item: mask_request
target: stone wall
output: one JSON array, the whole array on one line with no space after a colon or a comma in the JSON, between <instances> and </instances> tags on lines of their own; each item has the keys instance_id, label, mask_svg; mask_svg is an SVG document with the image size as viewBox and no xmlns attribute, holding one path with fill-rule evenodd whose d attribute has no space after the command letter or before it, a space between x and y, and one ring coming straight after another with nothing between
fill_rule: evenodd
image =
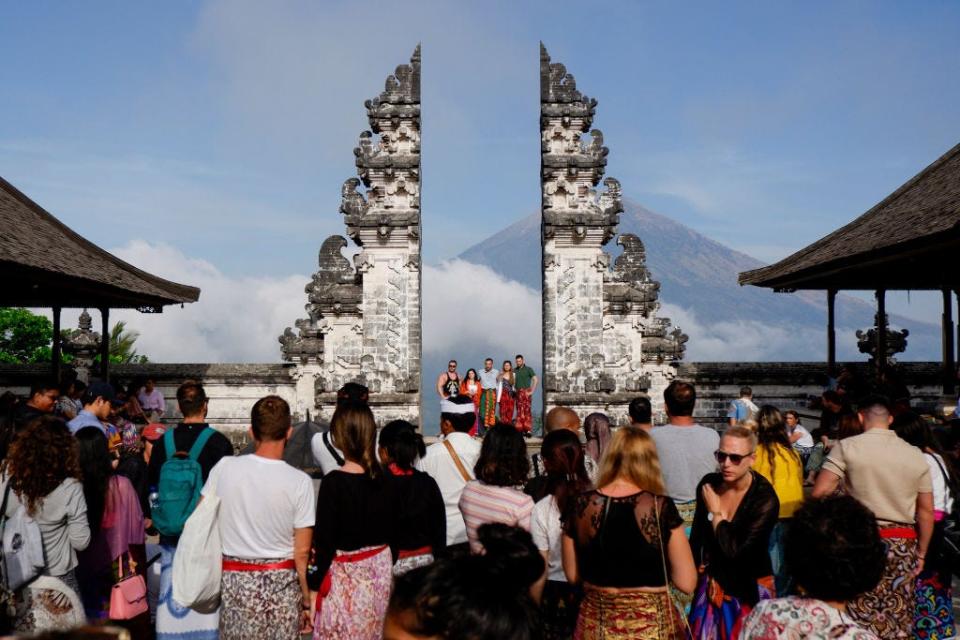
<instances>
[{"instance_id":1,"label":"stone wall","mask_svg":"<svg viewBox=\"0 0 960 640\"><path fill-rule=\"evenodd\" d=\"M209 422L240 441L249 427L249 413L255 401L266 394L276 394L290 402L296 421L306 419L308 412L312 419L325 422L332 416L333 398L317 403L312 383L304 383L297 366L290 364L146 364L114 366L111 375L124 384L137 378L152 376L167 399L167 421L175 421L179 416L176 408L175 393L178 385L189 378L202 381L209 397ZM816 413L805 409L810 399L819 395L821 390L818 380L824 370L823 363L771 362L702 362L679 364L675 376L695 383L698 394L696 417L702 424L722 427L729 402L737 397L741 386L752 386L757 404L771 403L783 409L797 409L814 419ZM900 367L912 392L915 406L931 414L956 399L942 397L940 363L900 363ZM0 369L0 393L8 390L20 395L26 395L31 382L49 374L49 367L40 365L2 365ZM578 408L582 418L592 410L610 414L616 424L624 424L626 416L620 413L625 396L609 404L584 402ZM396 417L396 405L389 396L374 396L371 401L379 423L383 424ZM652 395L658 422L663 421L662 396Z\"/></svg>"}]
</instances>

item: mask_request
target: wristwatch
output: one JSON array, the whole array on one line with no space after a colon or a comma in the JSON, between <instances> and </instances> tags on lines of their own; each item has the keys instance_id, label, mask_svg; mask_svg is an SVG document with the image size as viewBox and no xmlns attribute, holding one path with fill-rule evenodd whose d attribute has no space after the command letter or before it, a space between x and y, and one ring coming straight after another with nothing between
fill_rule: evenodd
<instances>
[{"instance_id":1,"label":"wristwatch","mask_svg":"<svg viewBox=\"0 0 960 640\"><path fill-rule=\"evenodd\" d=\"M708 522L712 522L716 519L722 518L723 516L722 512L710 512L707 516Z\"/></svg>"}]
</instances>

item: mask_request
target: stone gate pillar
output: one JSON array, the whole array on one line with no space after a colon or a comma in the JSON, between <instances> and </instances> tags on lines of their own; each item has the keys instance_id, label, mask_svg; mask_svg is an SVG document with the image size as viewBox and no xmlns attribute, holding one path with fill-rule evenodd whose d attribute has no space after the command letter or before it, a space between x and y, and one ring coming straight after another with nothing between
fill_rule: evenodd
<instances>
[{"instance_id":1,"label":"stone gate pillar","mask_svg":"<svg viewBox=\"0 0 960 640\"><path fill-rule=\"evenodd\" d=\"M637 394L648 392L655 405L663 405L660 393L674 375L674 363L681 358L686 337L678 329L669 332L669 320L656 317L659 284L652 281L645 265L645 251L639 237L626 233L616 240L625 249L611 269L610 255L602 249L615 235L622 207L620 182L610 177L603 180L603 190L596 189L605 173L608 152L601 130L591 128L598 101L583 95L563 64L553 63L542 43L540 53L543 309L544 409L565 405L578 411L581 418L593 411L604 411L618 424L625 423L627 406Z\"/></svg>"},{"instance_id":2,"label":"stone gate pillar","mask_svg":"<svg viewBox=\"0 0 960 640\"><path fill-rule=\"evenodd\" d=\"M344 215L347 234L359 248L352 265L341 253L349 244L342 236L329 237L320 248L319 268L306 288L308 318L296 321L297 332L288 327L280 338L284 358L310 370L314 380L316 411L327 418L338 388L353 380L369 386L374 413L381 423L398 417L420 423L421 329L420 126L420 48L418 44L409 64L400 65L387 79L383 93L365 103L371 130L360 134L359 145L354 151L357 176L347 179L342 187L340 212Z\"/></svg>"}]
</instances>

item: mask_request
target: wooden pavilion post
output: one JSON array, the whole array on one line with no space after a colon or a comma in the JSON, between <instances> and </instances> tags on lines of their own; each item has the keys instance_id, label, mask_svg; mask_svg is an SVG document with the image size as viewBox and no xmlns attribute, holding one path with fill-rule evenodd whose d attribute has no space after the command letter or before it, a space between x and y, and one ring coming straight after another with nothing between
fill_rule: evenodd
<instances>
[{"instance_id":1,"label":"wooden pavilion post","mask_svg":"<svg viewBox=\"0 0 960 640\"><path fill-rule=\"evenodd\" d=\"M101 360L100 365L100 377L104 382L108 381L109 369L109 353L110 341L109 318L109 307L102 307L100 310L102 323L101 334L100 356Z\"/></svg>"},{"instance_id":2,"label":"wooden pavilion post","mask_svg":"<svg viewBox=\"0 0 960 640\"><path fill-rule=\"evenodd\" d=\"M885 296L886 292L883 288L876 291L877 307L877 341L875 353L876 366L878 378L882 374L886 367L887 345L887 331L885 303Z\"/></svg>"},{"instance_id":3,"label":"wooden pavilion post","mask_svg":"<svg viewBox=\"0 0 960 640\"><path fill-rule=\"evenodd\" d=\"M53 324L52 349L51 359L52 363L52 374L54 381L60 382L62 356L61 339L61 307L56 306L52 308Z\"/></svg>"},{"instance_id":4,"label":"wooden pavilion post","mask_svg":"<svg viewBox=\"0 0 960 640\"><path fill-rule=\"evenodd\" d=\"M943 300L942 333L943 387L943 393L952 395L955 390L955 365L954 336L953 303L949 288L944 288L942 292Z\"/></svg>"},{"instance_id":5,"label":"wooden pavilion post","mask_svg":"<svg viewBox=\"0 0 960 640\"><path fill-rule=\"evenodd\" d=\"M835 302L837 293L837 289L828 289L827 294L827 353L828 375L833 376L836 372L836 343L835 320Z\"/></svg>"}]
</instances>

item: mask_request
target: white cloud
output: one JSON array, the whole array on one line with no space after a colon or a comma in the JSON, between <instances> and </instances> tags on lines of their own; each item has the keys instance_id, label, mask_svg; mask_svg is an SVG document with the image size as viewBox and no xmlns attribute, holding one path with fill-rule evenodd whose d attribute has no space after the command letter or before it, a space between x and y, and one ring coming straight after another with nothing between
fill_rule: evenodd
<instances>
[{"instance_id":1,"label":"white cloud","mask_svg":"<svg viewBox=\"0 0 960 640\"><path fill-rule=\"evenodd\" d=\"M280 346L276 338L302 314L305 301L304 286L309 277L302 275L279 277L230 277L206 260L188 256L171 246L135 240L122 247L109 250L115 255L151 273L177 282L197 286L202 290L199 301L182 307L167 307L162 314L144 314L130 310L113 310L110 321L125 320L129 328L138 331L137 350L157 362L279 362ZM75 326L76 316L64 314L64 327ZM91 312L97 330L100 322L95 312Z\"/></svg>"},{"instance_id":2,"label":"white cloud","mask_svg":"<svg viewBox=\"0 0 960 640\"><path fill-rule=\"evenodd\" d=\"M659 315L669 317L674 326L679 326L690 338L684 360L689 362L704 361L777 361L781 360L816 361L824 358L825 348L824 333L785 324L776 326L754 321L716 322L702 322L691 310L668 304L663 304Z\"/></svg>"},{"instance_id":3,"label":"white cloud","mask_svg":"<svg viewBox=\"0 0 960 640\"><path fill-rule=\"evenodd\" d=\"M438 355L442 358L472 356L485 350L496 359L505 358L521 351L532 362L539 362L541 353L541 301L538 293L518 282L505 279L487 267L474 265L460 260L454 260L434 266L426 265L423 274L423 332L425 353Z\"/></svg>"}]
</instances>

